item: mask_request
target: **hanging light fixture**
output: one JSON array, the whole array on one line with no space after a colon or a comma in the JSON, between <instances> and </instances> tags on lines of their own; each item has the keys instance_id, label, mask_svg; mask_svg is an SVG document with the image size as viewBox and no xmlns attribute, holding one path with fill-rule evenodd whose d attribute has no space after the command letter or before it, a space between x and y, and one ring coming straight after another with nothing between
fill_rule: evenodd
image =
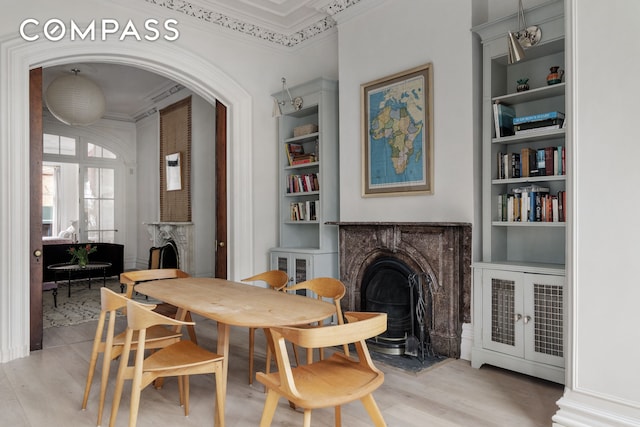
<instances>
[{"instance_id":1,"label":"hanging light fixture","mask_svg":"<svg viewBox=\"0 0 640 427\"><path fill-rule=\"evenodd\" d=\"M518 23L520 29L516 32L509 31L507 35L508 49L508 63L512 64L521 60L525 57L524 49L535 45L541 40L541 29L537 26L531 26L527 27L524 14L524 10L522 0L519 0Z\"/></svg>"},{"instance_id":2,"label":"hanging light fixture","mask_svg":"<svg viewBox=\"0 0 640 427\"><path fill-rule=\"evenodd\" d=\"M280 117L282 114L282 106L286 105L285 91L289 98L289 102L293 108L297 111L301 109L303 105L303 98L298 96L298 97L293 98L286 84L286 78L282 77L282 99L280 102L275 96L273 99L274 102L272 114L273 117Z\"/></svg>"},{"instance_id":3,"label":"hanging light fixture","mask_svg":"<svg viewBox=\"0 0 640 427\"><path fill-rule=\"evenodd\" d=\"M92 124L102 117L105 111L105 97L100 87L91 80L79 75L80 70L75 68L70 71L74 74L65 75L57 78L49 85L46 91L45 98L46 104L49 110L57 119L66 124L77 126L84 126Z\"/></svg>"}]
</instances>

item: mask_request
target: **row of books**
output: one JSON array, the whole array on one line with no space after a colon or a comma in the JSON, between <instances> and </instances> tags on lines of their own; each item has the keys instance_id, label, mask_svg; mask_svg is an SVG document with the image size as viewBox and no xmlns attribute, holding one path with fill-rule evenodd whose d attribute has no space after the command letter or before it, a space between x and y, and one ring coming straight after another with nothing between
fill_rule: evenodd
<instances>
[{"instance_id":1,"label":"row of books","mask_svg":"<svg viewBox=\"0 0 640 427\"><path fill-rule=\"evenodd\" d=\"M314 201L296 202L290 203L290 221L313 221L317 220L317 213L319 209L319 200Z\"/></svg>"},{"instance_id":2,"label":"row of books","mask_svg":"<svg viewBox=\"0 0 640 427\"><path fill-rule=\"evenodd\" d=\"M496 137L504 137L542 131L562 128L565 124L565 116L563 112L554 111L524 116L517 116L513 107L496 101L493 106L495 133Z\"/></svg>"},{"instance_id":3,"label":"row of books","mask_svg":"<svg viewBox=\"0 0 640 427\"><path fill-rule=\"evenodd\" d=\"M566 214L566 191L560 191L556 194L550 194L548 188L532 186L514 189L512 193L502 194L498 195L498 215L497 220L504 222L565 222Z\"/></svg>"},{"instance_id":4,"label":"row of books","mask_svg":"<svg viewBox=\"0 0 640 427\"><path fill-rule=\"evenodd\" d=\"M536 149L527 147L521 149L520 153L510 153L498 152L497 157L497 179L504 179L543 176L566 175L566 155L564 146L549 146L544 148Z\"/></svg>"},{"instance_id":5,"label":"row of books","mask_svg":"<svg viewBox=\"0 0 640 427\"><path fill-rule=\"evenodd\" d=\"M320 186L317 172L308 174L292 174L287 177L286 188L286 193L295 193L316 191L320 191Z\"/></svg>"},{"instance_id":6,"label":"row of books","mask_svg":"<svg viewBox=\"0 0 640 427\"><path fill-rule=\"evenodd\" d=\"M289 166L299 165L307 163L311 163L319 161L318 152L318 139L310 143L289 143L285 144L285 150Z\"/></svg>"},{"instance_id":7,"label":"row of books","mask_svg":"<svg viewBox=\"0 0 640 427\"><path fill-rule=\"evenodd\" d=\"M514 117L513 122L513 128L515 135L519 135L533 132L563 128L565 117L564 113L556 111L552 111L543 113L526 116Z\"/></svg>"}]
</instances>

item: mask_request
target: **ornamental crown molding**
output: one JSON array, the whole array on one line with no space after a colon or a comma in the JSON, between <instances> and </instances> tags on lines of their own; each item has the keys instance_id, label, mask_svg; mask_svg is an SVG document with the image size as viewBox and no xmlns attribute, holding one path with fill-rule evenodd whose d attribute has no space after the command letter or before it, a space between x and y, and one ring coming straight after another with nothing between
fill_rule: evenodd
<instances>
[{"instance_id":1,"label":"ornamental crown molding","mask_svg":"<svg viewBox=\"0 0 640 427\"><path fill-rule=\"evenodd\" d=\"M292 47L311 39L335 27L336 23L334 16L361 2L363 0L344 0L320 1L316 9L327 15L319 20L311 24L287 34L280 32L230 16L184 0L144 0L148 3L174 11L208 23L217 25L226 29L230 30L268 42L287 47Z\"/></svg>"}]
</instances>

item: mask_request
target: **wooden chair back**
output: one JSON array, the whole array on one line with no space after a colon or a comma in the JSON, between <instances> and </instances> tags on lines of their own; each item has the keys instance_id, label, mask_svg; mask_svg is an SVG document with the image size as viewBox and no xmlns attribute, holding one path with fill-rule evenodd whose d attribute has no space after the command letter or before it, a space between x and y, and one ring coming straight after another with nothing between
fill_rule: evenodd
<instances>
[{"instance_id":1,"label":"wooden chair back","mask_svg":"<svg viewBox=\"0 0 640 427\"><path fill-rule=\"evenodd\" d=\"M157 280L191 277L188 273L176 268L167 268L164 269L135 270L121 273L120 278L120 283L127 286L126 294L128 298L132 297L135 285L141 282ZM157 305L155 311L169 317L175 317L179 308L167 303L162 303ZM197 338L194 325L188 325L187 330L191 340L197 343ZM186 312L185 316L185 320L190 321L192 320L190 312Z\"/></svg>"},{"instance_id":2,"label":"wooden chair back","mask_svg":"<svg viewBox=\"0 0 640 427\"><path fill-rule=\"evenodd\" d=\"M270 426L279 398L284 397L297 407L304 408L304 427L310 426L311 410L316 408L335 407L335 415L336 427L341 425L341 405L360 399L377 427L386 425L376 404L372 394L384 381L384 375L373 363L365 340L383 333L387 328L387 314L368 312L345 312L348 324L328 326L320 328L279 327L269 329L278 365L278 372L269 374L258 372L256 377L268 390L260 426L265 427ZM327 347L354 344L357 352L357 359L336 352L327 359L292 368L286 346L287 341L305 348Z\"/></svg>"},{"instance_id":3,"label":"wooden chair back","mask_svg":"<svg viewBox=\"0 0 640 427\"><path fill-rule=\"evenodd\" d=\"M346 288L340 280L329 277L320 277L301 282L288 288L287 291L294 292L298 290L310 290L316 294L317 298L321 300L326 299L331 299L336 308L336 312L337 324L341 325L345 323L340 303L346 292ZM313 351L307 351L307 362L311 364ZM348 345L344 345L343 348L346 355L349 355ZM322 347L319 347L320 351L320 358L324 357ZM323 326L323 322L318 322L318 326Z\"/></svg>"},{"instance_id":4,"label":"wooden chair back","mask_svg":"<svg viewBox=\"0 0 640 427\"><path fill-rule=\"evenodd\" d=\"M376 336L385 332L387 328L386 317L386 313L366 312L346 312L345 316L349 322L342 325L328 326L321 328L304 328L292 327L270 328L281 335L285 339L303 348L312 348L338 346L346 344L356 343Z\"/></svg>"},{"instance_id":5,"label":"wooden chair back","mask_svg":"<svg viewBox=\"0 0 640 427\"><path fill-rule=\"evenodd\" d=\"M165 269L136 270L124 272L120 274L120 283L127 286L127 297L131 298L135 284L146 281L168 279L190 277L189 274L179 269L173 268L169 268Z\"/></svg>"},{"instance_id":6,"label":"wooden chair back","mask_svg":"<svg viewBox=\"0 0 640 427\"><path fill-rule=\"evenodd\" d=\"M306 290L310 290L316 294L318 299L332 299L334 304L336 305L336 311L338 324L343 324L344 322L340 302L346 292L346 288L340 280L329 277L319 277L298 283L288 288L287 291L296 292L294 291L306 289Z\"/></svg>"},{"instance_id":7,"label":"wooden chair back","mask_svg":"<svg viewBox=\"0 0 640 427\"><path fill-rule=\"evenodd\" d=\"M269 270L241 280L244 282L251 281L264 281L267 285L273 289L278 290L283 290L286 286L289 281L289 278L286 272L279 270Z\"/></svg>"}]
</instances>

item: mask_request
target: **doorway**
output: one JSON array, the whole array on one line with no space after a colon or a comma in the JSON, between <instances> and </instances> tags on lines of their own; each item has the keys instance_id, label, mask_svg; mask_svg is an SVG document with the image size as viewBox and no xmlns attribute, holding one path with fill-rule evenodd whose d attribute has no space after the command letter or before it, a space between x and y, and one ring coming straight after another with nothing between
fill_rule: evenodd
<instances>
[{"instance_id":1,"label":"doorway","mask_svg":"<svg viewBox=\"0 0 640 427\"><path fill-rule=\"evenodd\" d=\"M220 100L228 109L228 186L229 192L228 217L234 219L229 225L234 244L228 246L230 279L238 279L252 274L255 251L253 246L254 212L252 208L252 190L253 174L251 162L246 159L246 153L250 153L253 141L253 106L252 97L235 78L225 72L208 58L194 53L180 44L127 43L111 40L99 43L75 43L65 39L58 42L54 50L49 43L32 43L9 39L10 49L0 49L0 63L5 64L5 81L12 82L2 100L12 108L0 108L0 122L16 124L5 128L0 135L0 142L4 147L17 143L28 144L30 137L39 135L30 131L29 100L30 68L37 66L46 67L71 61L98 61L124 64L156 72L183 84L210 102ZM23 251L8 251L6 257L0 261L0 288L7 297L0 300L0 312L12 313L0 326L0 335L8 340L3 350L11 349L2 359L6 361L29 356L29 328L38 328L38 319L30 319L30 304L41 302L42 290L29 286L32 277L42 277L41 264L34 271L29 268L41 252L41 236L30 242L30 216L23 213L30 212L37 216L37 222L41 223L41 212L34 212L30 206L32 196L37 202L36 207L41 204L41 190L31 191L27 172L33 162L41 164L41 158L32 157L26 148L9 150L0 159L1 169L10 176L23 177L7 184L7 191L0 192L0 201L11 221L7 242L19 243ZM31 125L37 126L39 117L32 117ZM24 248L24 242L29 242L28 248Z\"/></svg>"},{"instance_id":2,"label":"doorway","mask_svg":"<svg viewBox=\"0 0 640 427\"><path fill-rule=\"evenodd\" d=\"M75 226L77 240L84 242L94 241L107 242L114 242L117 230L114 213L116 204L115 183L119 175L114 168L76 165L76 169L79 173L79 198L73 198L76 202L80 200L79 218L79 227ZM92 164L116 159L115 154L104 148L94 144L78 144L76 152L82 159L86 154ZM226 106L217 100L215 107L217 115L221 117L224 122L224 126L218 125L216 145L223 146L225 157L215 158L218 163L216 168L226 174L226 146L227 142L226 133ZM227 202L226 191L216 193L217 205L221 207L216 216L216 220L224 222L225 227L217 227L217 237L222 241L226 241ZM32 332L31 340L31 350L42 348L42 339L45 332L41 329ZM215 263L215 272L221 272L226 278L226 247L222 247L217 253L225 252L220 261ZM30 309L32 318L42 317L42 305L32 300ZM41 275L32 275L31 282L32 292L42 288ZM48 210L55 212L55 205L51 203ZM55 166L49 180L55 177ZM61 225L57 226L55 232L62 229ZM226 176L222 182L226 186ZM34 227L32 233L38 232ZM51 227L49 233L54 231ZM40 261L33 259L36 263Z\"/></svg>"}]
</instances>

